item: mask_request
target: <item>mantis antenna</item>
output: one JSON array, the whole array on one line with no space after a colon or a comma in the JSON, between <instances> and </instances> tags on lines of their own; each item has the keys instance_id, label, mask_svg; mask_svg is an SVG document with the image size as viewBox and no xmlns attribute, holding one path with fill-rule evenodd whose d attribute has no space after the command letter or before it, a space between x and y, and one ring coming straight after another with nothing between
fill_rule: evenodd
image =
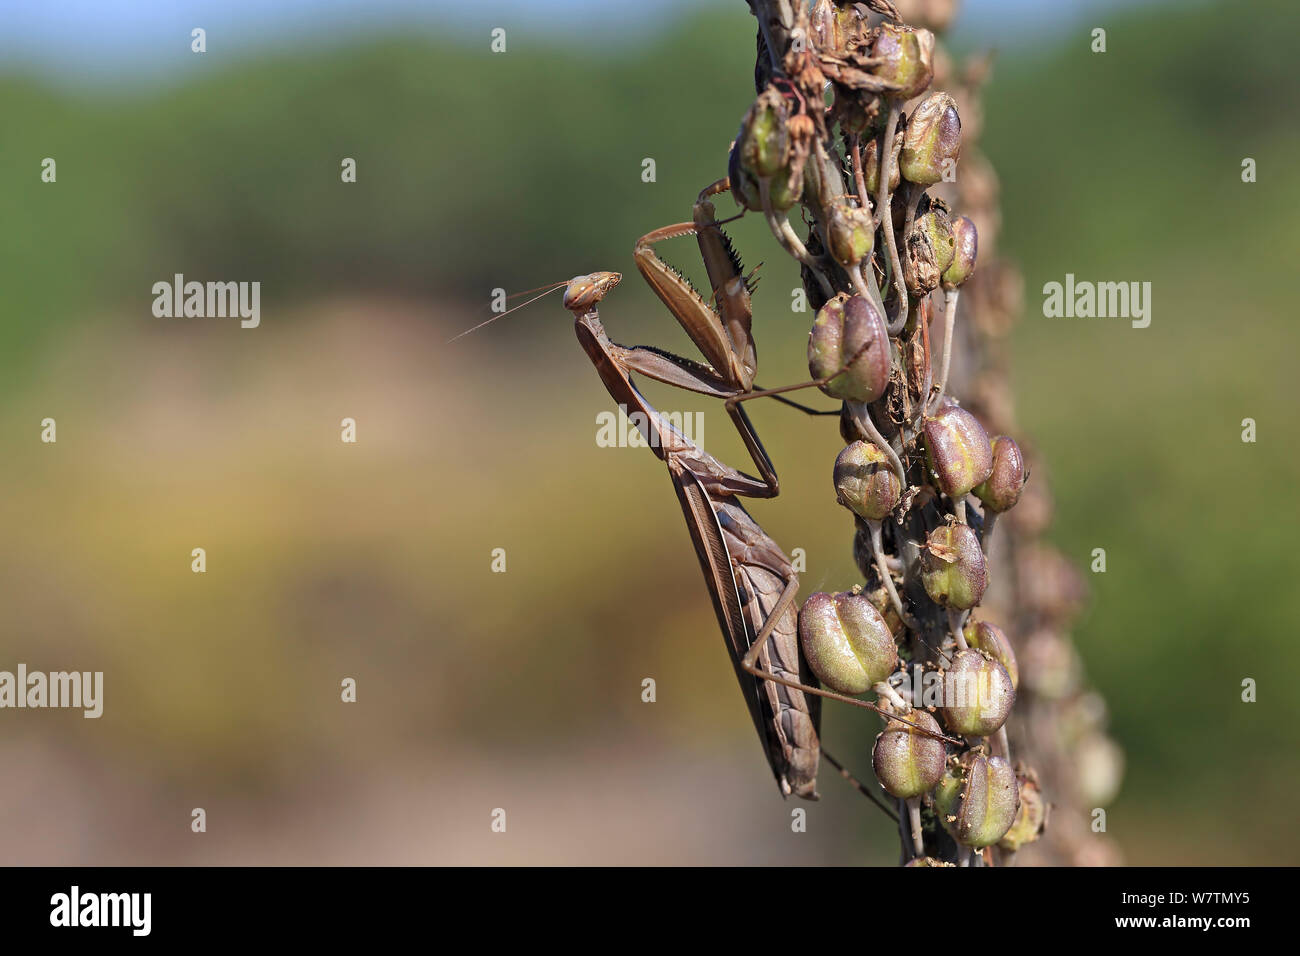
<instances>
[{"instance_id":1,"label":"mantis antenna","mask_svg":"<svg viewBox=\"0 0 1300 956\"><path fill-rule=\"evenodd\" d=\"M523 291L507 296L507 300L543 290L539 295L490 318L470 328L448 340L443 344L449 344L517 310L526 306L552 292L567 285L569 280L562 281Z\"/></svg>"}]
</instances>

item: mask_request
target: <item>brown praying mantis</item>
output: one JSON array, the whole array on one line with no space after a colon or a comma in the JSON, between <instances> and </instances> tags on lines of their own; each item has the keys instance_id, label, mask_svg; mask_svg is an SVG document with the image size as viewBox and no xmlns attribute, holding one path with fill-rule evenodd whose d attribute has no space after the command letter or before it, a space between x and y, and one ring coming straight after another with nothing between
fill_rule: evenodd
<instances>
[{"instance_id":1,"label":"brown praying mantis","mask_svg":"<svg viewBox=\"0 0 1300 956\"><path fill-rule=\"evenodd\" d=\"M597 305L622 279L618 273L598 272L572 279L565 288L565 306L575 316L575 332L609 392L625 411L632 410L649 447L667 464L741 688L782 794L817 799L815 784L820 753L818 696L877 711L888 718L912 722L877 705L818 687L799 651L796 602L799 581L790 560L736 499L776 497L780 488L775 470L740 402L825 384L852 365L859 355L851 356L844 368L824 379L770 389L755 388L756 352L751 330L750 287L728 238L715 220L710 197L729 188L725 177L699 193L692 221L655 230L638 241L634 255L640 272L704 355L707 365L647 346L624 347L610 340L600 321ZM721 398L762 478L754 478L718 461L681 434L644 398L630 377L632 372L694 392ZM718 308L716 312L684 278L653 251L655 242L695 234ZM913 724L918 732L958 742ZM809 414L826 414L785 400Z\"/></svg>"}]
</instances>

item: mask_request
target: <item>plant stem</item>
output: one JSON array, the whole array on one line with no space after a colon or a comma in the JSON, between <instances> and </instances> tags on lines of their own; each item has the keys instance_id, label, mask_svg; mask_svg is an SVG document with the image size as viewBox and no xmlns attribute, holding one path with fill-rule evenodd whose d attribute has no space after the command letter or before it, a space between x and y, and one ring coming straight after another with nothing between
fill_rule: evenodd
<instances>
[{"instance_id":1,"label":"plant stem","mask_svg":"<svg viewBox=\"0 0 1300 956\"><path fill-rule=\"evenodd\" d=\"M937 391L933 399L926 403L927 414L930 407L938 409L946 389L953 346L956 306L959 294L959 289L945 290L944 340L942 349L940 378Z\"/></svg>"},{"instance_id":2,"label":"plant stem","mask_svg":"<svg viewBox=\"0 0 1300 956\"><path fill-rule=\"evenodd\" d=\"M904 608L894 584L887 564L882 541L881 525L879 521L868 520L872 550L877 569L897 614L907 628L914 631L919 630L919 626Z\"/></svg>"},{"instance_id":3,"label":"plant stem","mask_svg":"<svg viewBox=\"0 0 1300 956\"><path fill-rule=\"evenodd\" d=\"M905 286L893 227L891 193L889 186L894 164L893 149L895 130L900 114L900 103L892 98L883 136L877 199L877 216L884 231L886 246L889 253L892 278L898 303L896 318L888 324L888 333L895 337L906 327L909 307L908 293Z\"/></svg>"}]
</instances>

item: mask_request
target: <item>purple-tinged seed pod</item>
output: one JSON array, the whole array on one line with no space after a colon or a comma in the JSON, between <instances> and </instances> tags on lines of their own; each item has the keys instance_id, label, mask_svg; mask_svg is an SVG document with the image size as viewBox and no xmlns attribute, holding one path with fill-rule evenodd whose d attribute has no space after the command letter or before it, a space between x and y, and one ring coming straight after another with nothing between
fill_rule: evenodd
<instances>
[{"instance_id":1,"label":"purple-tinged seed pod","mask_svg":"<svg viewBox=\"0 0 1300 956\"><path fill-rule=\"evenodd\" d=\"M923 795L935 787L942 778L945 770L946 754L943 741L921 733L909 724L896 720L890 720L883 731L877 735L873 749L873 769L882 787L894 797L909 799ZM910 721L937 734L941 732L937 721L923 710L914 710L905 716Z\"/></svg>"},{"instance_id":2,"label":"purple-tinged seed pod","mask_svg":"<svg viewBox=\"0 0 1300 956\"><path fill-rule=\"evenodd\" d=\"M815 675L830 689L845 695L859 695L889 676L898 664L897 648L892 634L880 614L865 596L851 592L832 594L817 591L806 600L799 614L799 633L804 656Z\"/></svg>"},{"instance_id":3,"label":"purple-tinged seed pod","mask_svg":"<svg viewBox=\"0 0 1300 956\"><path fill-rule=\"evenodd\" d=\"M922 101L913 111L909 118L899 159L899 166L902 176L909 181L921 185L932 185L943 180L945 171L958 160L961 144L961 124L954 98L946 92L935 92Z\"/></svg>"},{"instance_id":4,"label":"purple-tinged seed pod","mask_svg":"<svg viewBox=\"0 0 1300 956\"><path fill-rule=\"evenodd\" d=\"M1015 700L1015 690L1007 671L998 661L978 650L966 649L957 652L943 674L943 705L940 710L945 726L952 732L972 737L985 737L993 734L1006 722Z\"/></svg>"},{"instance_id":5,"label":"purple-tinged seed pod","mask_svg":"<svg viewBox=\"0 0 1300 956\"><path fill-rule=\"evenodd\" d=\"M955 404L947 404L934 415L925 419L924 430L927 459L943 493L954 499L965 495L988 478L992 471L993 462L992 449L984 428L973 415Z\"/></svg>"},{"instance_id":6,"label":"purple-tinged seed pod","mask_svg":"<svg viewBox=\"0 0 1300 956\"><path fill-rule=\"evenodd\" d=\"M942 280L943 287L949 291L962 285L975 271L978 249L978 234L974 222L964 215L951 222L954 240L954 256L952 262L943 273Z\"/></svg>"},{"instance_id":7,"label":"purple-tinged seed pod","mask_svg":"<svg viewBox=\"0 0 1300 956\"><path fill-rule=\"evenodd\" d=\"M916 30L899 24L885 23L880 26L870 57L879 62L874 71L876 76L899 87L889 95L899 100L911 99L925 90L932 81L935 38L929 30Z\"/></svg>"},{"instance_id":8,"label":"purple-tinged seed pod","mask_svg":"<svg viewBox=\"0 0 1300 956\"><path fill-rule=\"evenodd\" d=\"M1019 802L1016 775L1011 766L1001 757L987 757L977 751L970 751L963 757L956 768L950 769L935 791L935 807L942 825L957 842L970 847L980 848L997 843L1011 827L1016 818Z\"/></svg>"},{"instance_id":9,"label":"purple-tinged seed pod","mask_svg":"<svg viewBox=\"0 0 1300 956\"><path fill-rule=\"evenodd\" d=\"M1009 437L1000 435L992 438L990 445L992 453L992 467L989 477L972 489L987 509L1000 513L1010 510L1018 502L1028 476L1023 455L1017 443Z\"/></svg>"},{"instance_id":10,"label":"purple-tinged seed pod","mask_svg":"<svg viewBox=\"0 0 1300 956\"><path fill-rule=\"evenodd\" d=\"M872 521L882 521L897 506L902 490L886 454L873 444L865 441L855 441L844 448L836 459L833 474L838 502L863 518Z\"/></svg>"},{"instance_id":11,"label":"purple-tinged seed pod","mask_svg":"<svg viewBox=\"0 0 1300 956\"><path fill-rule=\"evenodd\" d=\"M927 593L933 601L945 607L960 610L973 608L981 602L987 581L985 556L975 533L968 525L956 523L943 525L933 530L927 537L926 546L920 552L922 582Z\"/></svg>"},{"instance_id":12,"label":"purple-tinged seed pod","mask_svg":"<svg viewBox=\"0 0 1300 956\"><path fill-rule=\"evenodd\" d=\"M1033 770L1017 768L1017 780L1019 791L1019 808L1015 821L998 843L1002 849L1014 852L1035 841L1043 834L1046 825L1047 805L1036 775Z\"/></svg>"},{"instance_id":13,"label":"purple-tinged seed pod","mask_svg":"<svg viewBox=\"0 0 1300 956\"><path fill-rule=\"evenodd\" d=\"M1013 688L1018 689L1019 681L1018 663L1012 646L1004 631L998 626L986 621L971 621L964 626L963 635L969 647L986 652L1002 665L1010 678Z\"/></svg>"},{"instance_id":14,"label":"purple-tinged seed pod","mask_svg":"<svg viewBox=\"0 0 1300 956\"><path fill-rule=\"evenodd\" d=\"M890 349L886 323L878 310L869 300L857 295L847 296L841 293L827 302L818 312L810 332L808 347L809 375L818 380L835 375L821 390L833 398L861 402L873 402L882 395L889 382L890 368ZM850 360L852 365L836 376Z\"/></svg>"}]
</instances>

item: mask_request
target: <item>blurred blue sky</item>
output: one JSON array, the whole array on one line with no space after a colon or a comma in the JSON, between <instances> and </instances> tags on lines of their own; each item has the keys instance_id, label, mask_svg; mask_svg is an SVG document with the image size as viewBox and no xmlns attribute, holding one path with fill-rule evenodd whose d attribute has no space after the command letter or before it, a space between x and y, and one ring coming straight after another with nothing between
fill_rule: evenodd
<instances>
[{"instance_id":1,"label":"blurred blue sky","mask_svg":"<svg viewBox=\"0 0 1300 956\"><path fill-rule=\"evenodd\" d=\"M702 2L741 4L741 0L483 0L467 4L461 0L81 0L0 0L0 67L6 71L27 68L66 82L153 78L199 67L189 54L190 30L197 25L207 30L210 52L223 48L247 55L265 46L328 41L367 33L420 30L436 34L486 35L495 26L568 33L581 30L605 43L623 36L635 41L658 21L668 21ZM1007 46L1046 31L1061 30L1142 0L963 0L957 32L971 41Z\"/></svg>"}]
</instances>

